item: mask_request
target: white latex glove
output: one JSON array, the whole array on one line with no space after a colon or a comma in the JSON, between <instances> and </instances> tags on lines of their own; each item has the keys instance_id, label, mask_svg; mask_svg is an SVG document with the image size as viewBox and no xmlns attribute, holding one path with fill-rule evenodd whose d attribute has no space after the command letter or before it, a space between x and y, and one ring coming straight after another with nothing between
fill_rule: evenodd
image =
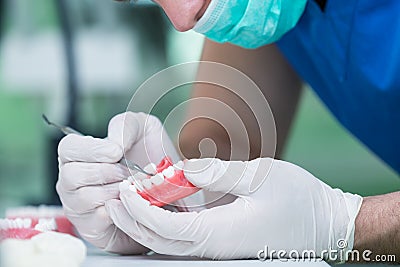
<instances>
[{"instance_id":1,"label":"white latex glove","mask_svg":"<svg viewBox=\"0 0 400 267\"><path fill-rule=\"evenodd\" d=\"M185 176L195 185L210 191L228 192L238 197L233 203L197 212L175 213L150 205L125 183L120 184L120 199L107 202L106 207L114 223L122 230L141 244L161 254L196 256L217 259L229 259L256 258L258 253L267 246L269 252L283 250L287 253L295 249L301 254L305 250L314 250L317 256L328 256L321 251L338 249L345 241L349 250L353 245L355 219L363 200L360 196L348 193L344 193L340 190L331 188L300 167L287 162L265 158L247 162L231 162L212 159L190 160L184 164Z\"/></svg>"},{"instance_id":2,"label":"white latex glove","mask_svg":"<svg viewBox=\"0 0 400 267\"><path fill-rule=\"evenodd\" d=\"M104 203L109 200L119 198L118 182L129 176L129 172L117 162L122 158L124 150L126 158L143 166L150 162L158 163L166 155L177 161L179 157L171 141L167 135L161 123L156 117L141 113L128 112L116 116L110 121L108 129L108 137L104 139L95 138L88 136L82 136L71 134L62 139L58 147L59 159L59 179L56 188L62 202L66 216L74 225L83 238L98 247L110 252L125 254L140 253L148 250L137 243L115 226L104 208Z\"/></svg>"}]
</instances>

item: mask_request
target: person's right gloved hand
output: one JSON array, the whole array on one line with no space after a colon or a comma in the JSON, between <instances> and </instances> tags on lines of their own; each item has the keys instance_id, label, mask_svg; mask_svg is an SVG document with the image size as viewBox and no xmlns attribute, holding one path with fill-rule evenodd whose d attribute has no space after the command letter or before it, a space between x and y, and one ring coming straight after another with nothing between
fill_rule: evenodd
<instances>
[{"instance_id":1,"label":"person's right gloved hand","mask_svg":"<svg viewBox=\"0 0 400 267\"><path fill-rule=\"evenodd\" d=\"M82 237L94 245L107 251L123 254L136 254L148 251L145 247L141 246L115 226L104 208L104 203L110 200L119 198L119 192L118 183L131 174L118 162L125 153L125 157L143 167L150 162L158 163L165 155L172 157L173 161L178 161L179 157L171 141L163 128L162 124L156 117L142 113L127 112L116 116L109 123L107 138L103 139L71 134L63 138L58 146L59 160L59 179L56 187L66 215L76 228Z\"/></svg>"},{"instance_id":2,"label":"person's right gloved hand","mask_svg":"<svg viewBox=\"0 0 400 267\"><path fill-rule=\"evenodd\" d=\"M111 200L106 203L106 207L114 223L138 242L161 254L204 257L215 259L236 259L263 258L318 257L337 262L344 260L347 252L352 250L354 237L355 220L362 203L361 196L348 193L330 187L299 166L283 161L266 158L260 158L248 162L238 161L224 161L217 159L194 159L186 161L183 168L185 176L195 186L209 191L230 193L238 197L230 204L215 207L197 212L174 213L154 206L140 196L128 181L120 184L120 200Z\"/></svg>"}]
</instances>

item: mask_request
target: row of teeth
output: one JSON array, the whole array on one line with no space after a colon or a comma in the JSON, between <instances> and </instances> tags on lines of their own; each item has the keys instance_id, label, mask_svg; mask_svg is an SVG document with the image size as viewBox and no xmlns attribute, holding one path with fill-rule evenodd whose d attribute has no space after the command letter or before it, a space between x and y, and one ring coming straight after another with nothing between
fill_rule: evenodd
<instances>
[{"instance_id":1,"label":"row of teeth","mask_svg":"<svg viewBox=\"0 0 400 267\"><path fill-rule=\"evenodd\" d=\"M39 220L37 225L35 225L35 230L43 232L54 231L58 230L57 229L57 224L54 218L49 219L41 218Z\"/></svg>"},{"instance_id":2,"label":"row of teeth","mask_svg":"<svg viewBox=\"0 0 400 267\"><path fill-rule=\"evenodd\" d=\"M23 218L18 218L16 219L0 219L0 229L3 230L14 229L18 229L31 228L32 222L33 221L29 218L27 218L21 219Z\"/></svg>"},{"instance_id":3,"label":"row of teeth","mask_svg":"<svg viewBox=\"0 0 400 267\"><path fill-rule=\"evenodd\" d=\"M14 219L0 219L0 230L17 229L28 229L32 227L32 219L28 218L18 218ZM53 231L57 230L57 226L56 222L54 218L48 219L41 218L35 226L34 229L42 232Z\"/></svg>"},{"instance_id":4,"label":"row of teeth","mask_svg":"<svg viewBox=\"0 0 400 267\"><path fill-rule=\"evenodd\" d=\"M6 217L35 217L39 218L44 217L57 217L64 216L64 213L62 208L57 206L50 206L42 205L37 207L33 206L28 206L16 208L11 208L6 210Z\"/></svg>"},{"instance_id":5,"label":"row of teeth","mask_svg":"<svg viewBox=\"0 0 400 267\"><path fill-rule=\"evenodd\" d=\"M171 178L175 175L175 170L182 170L184 165L185 164L181 161L178 162L172 166L170 166L161 172L154 175L149 178L148 177L148 176L142 173L137 173L132 176L128 177L128 180L137 190L142 191L145 189L151 189L153 185L161 185L167 177L166 179ZM145 167L144 168L145 171L149 173L156 173L156 166L154 163L150 163Z\"/></svg>"}]
</instances>

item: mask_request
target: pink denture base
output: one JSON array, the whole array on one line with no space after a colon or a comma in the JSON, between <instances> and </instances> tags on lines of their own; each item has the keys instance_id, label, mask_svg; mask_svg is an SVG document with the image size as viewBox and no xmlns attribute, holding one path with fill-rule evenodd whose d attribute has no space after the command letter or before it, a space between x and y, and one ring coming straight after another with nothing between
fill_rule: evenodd
<instances>
[{"instance_id":1,"label":"pink denture base","mask_svg":"<svg viewBox=\"0 0 400 267\"><path fill-rule=\"evenodd\" d=\"M0 230L0 241L10 238L14 239L18 239L23 240L30 239L34 236L43 232L41 232L32 228L22 228L20 229L10 229Z\"/></svg>"},{"instance_id":2,"label":"pink denture base","mask_svg":"<svg viewBox=\"0 0 400 267\"><path fill-rule=\"evenodd\" d=\"M76 236L75 229L71 222L65 217L67 216L56 216L55 218L54 216L55 223L56 221L57 229L54 231L61 233L69 234L73 236ZM32 221L32 227L35 227L38 223L41 218L51 219L51 217L43 217L29 216L25 216L21 215L23 216L11 216L7 217L10 219L23 218L30 218Z\"/></svg>"},{"instance_id":3,"label":"pink denture base","mask_svg":"<svg viewBox=\"0 0 400 267\"><path fill-rule=\"evenodd\" d=\"M158 185L154 185L149 189L144 188L143 191L137 190L138 194L148 201L153 205L161 207L162 206L169 204L193 194L200 190L200 189L196 187L185 178L183 170L175 169L174 174L171 178L166 178L162 184ZM156 167L156 172L159 173L171 166L173 166L172 162L169 157L165 157ZM147 177L148 180L151 177Z\"/></svg>"}]
</instances>

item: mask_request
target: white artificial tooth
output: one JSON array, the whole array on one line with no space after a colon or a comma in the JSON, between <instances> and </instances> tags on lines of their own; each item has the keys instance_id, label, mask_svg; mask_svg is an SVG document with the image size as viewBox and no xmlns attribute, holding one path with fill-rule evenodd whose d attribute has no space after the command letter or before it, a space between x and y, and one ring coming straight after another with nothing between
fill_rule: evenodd
<instances>
[{"instance_id":1,"label":"white artificial tooth","mask_svg":"<svg viewBox=\"0 0 400 267\"><path fill-rule=\"evenodd\" d=\"M168 168L162 171L162 173L166 178L170 178L174 176L175 172L175 169L171 166L168 167Z\"/></svg>"},{"instance_id":2,"label":"white artificial tooth","mask_svg":"<svg viewBox=\"0 0 400 267\"><path fill-rule=\"evenodd\" d=\"M129 176L127 179L129 182L133 184L135 181L133 176Z\"/></svg>"},{"instance_id":3,"label":"white artificial tooth","mask_svg":"<svg viewBox=\"0 0 400 267\"><path fill-rule=\"evenodd\" d=\"M19 228L17 229L23 228L23 220L20 218L16 218L18 219L15 219L16 228Z\"/></svg>"},{"instance_id":4,"label":"white artificial tooth","mask_svg":"<svg viewBox=\"0 0 400 267\"><path fill-rule=\"evenodd\" d=\"M34 229L41 232L45 232L46 230L46 228L44 224L39 223L35 225Z\"/></svg>"},{"instance_id":5,"label":"white artificial tooth","mask_svg":"<svg viewBox=\"0 0 400 267\"><path fill-rule=\"evenodd\" d=\"M128 189L128 188L131 183L129 181L125 180L124 180L120 183L119 184L119 189L120 191L124 191Z\"/></svg>"},{"instance_id":6,"label":"white artificial tooth","mask_svg":"<svg viewBox=\"0 0 400 267\"><path fill-rule=\"evenodd\" d=\"M135 184L133 184L129 186L129 190L133 192L137 192L137 186L136 188Z\"/></svg>"},{"instance_id":7,"label":"white artificial tooth","mask_svg":"<svg viewBox=\"0 0 400 267\"><path fill-rule=\"evenodd\" d=\"M148 172L149 173L155 173L156 171L156 165L153 163L149 163L148 165L144 167L144 171Z\"/></svg>"},{"instance_id":8,"label":"white artificial tooth","mask_svg":"<svg viewBox=\"0 0 400 267\"><path fill-rule=\"evenodd\" d=\"M30 228L32 224L32 220L29 218L27 218L23 220L23 227L26 228Z\"/></svg>"},{"instance_id":9,"label":"white artificial tooth","mask_svg":"<svg viewBox=\"0 0 400 267\"><path fill-rule=\"evenodd\" d=\"M2 219L2 227L1 225L2 229L6 229L4 230L11 228L10 225L10 221L8 219L4 219L3 221Z\"/></svg>"},{"instance_id":10,"label":"white artificial tooth","mask_svg":"<svg viewBox=\"0 0 400 267\"><path fill-rule=\"evenodd\" d=\"M6 219L0 219L0 229L1 229L5 230L8 229L8 223Z\"/></svg>"},{"instance_id":11,"label":"white artificial tooth","mask_svg":"<svg viewBox=\"0 0 400 267\"><path fill-rule=\"evenodd\" d=\"M53 231L57 230L58 228L57 224L54 218L52 218L50 224L50 229Z\"/></svg>"},{"instance_id":12,"label":"white artificial tooth","mask_svg":"<svg viewBox=\"0 0 400 267\"><path fill-rule=\"evenodd\" d=\"M7 220L7 228L11 229L15 228L15 224L14 220L8 219Z\"/></svg>"},{"instance_id":13,"label":"white artificial tooth","mask_svg":"<svg viewBox=\"0 0 400 267\"><path fill-rule=\"evenodd\" d=\"M143 191L143 187L138 185L139 184L134 184L134 185L138 192L139 191Z\"/></svg>"},{"instance_id":14,"label":"white artificial tooth","mask_svg":"<svg viewBox=\"0 0 400 267\"><path fill-rule=\"evenodd\" d=\"M139 192L140 190L140 192L144 190L143 187L142 183L140 182L142 181L135 181L134 185Z\"/></svg>"},{"instance_id":15,"label":"white artificial tooth","mask_svg":"<svg viewBox=\"0 0 400 267\"><path fill-rule=\"evenodd\" d=\"M0 221L0 226L2 229L6 229L10 228L8 219L3 219L1 220Z\"/></svg>"},{"instance_id":16,"label":"white artificial tooth","mask_svg":"<svg viewBox=\"0 0 400 267\"><path fill-rule=\"evenodd\" d=\"M5 229L10 229L15 228L14 225L14 221L10 219L5 219L4 221L4 225Z\"/></svg>"},{"instance_id":17,"label":"white artificial tooth","mask_svg":"<svg viewBox=\"0 0 400 267\"><path fill-rule=\"evenodd\" d=\"M179 169L177 170L182 170L184 166L184 165L183 161L178 161L175 165L174 163L174 168Z\"/></svg>"},{"instance_id":18,"label":"white artificial tooth","mask_svg":"<svg viewBox=\"0 0 400 267\"><path fill-rule=\"evenodd\" d=\"M147 189L151 189L152 188L152 184L150 180L151 179L143 179L145 180L141 181L143 186Z\"/></svg>"},{"instance_id":19,"label":"white artificial tooth","mask_svg":"<svg viewBox=\"0 0 400 267\"><path fill-rule=\"evenodd\" d=\"M137 173L132 177L136 180L143 180L147 178L147 175L143 173L137 172L139 173Z\"/></svg>"},{"instance_id":20,"label":"white artificial tooth","mask_svg":"<svg viewBox=\"0 0 400 267\"><path fill-rule=\"evenodd\" d=\"M164 181L164 177L163 173L159 173L155 175L150 178L151 183L153 183L155 185L161 185Z\"/></svg>"},{"instance_id":21,"label":"white artificial tooth","mask_svg":"<svg viewBox=\"0 0 400 267\"><path fill-rule=\"evenodd\" d=\"M9 223L10 222L6 219L2 219L1 221L0 219L0 225L1 229L4 229L5 230L10 228Z\"/></svg>"},{"instance_id":22,"label":"white artificial tooth","mask_svg":"<svg viewBox=\"0 0 400 267\"><path fill-rule=\"evenodd\" d=\"M39 220L37 225L35 225L34 229L39 231L44 232L53 231L57 229L57 225L54 218L49 219L41 218Z\"/></svg>"}]
</instances>

